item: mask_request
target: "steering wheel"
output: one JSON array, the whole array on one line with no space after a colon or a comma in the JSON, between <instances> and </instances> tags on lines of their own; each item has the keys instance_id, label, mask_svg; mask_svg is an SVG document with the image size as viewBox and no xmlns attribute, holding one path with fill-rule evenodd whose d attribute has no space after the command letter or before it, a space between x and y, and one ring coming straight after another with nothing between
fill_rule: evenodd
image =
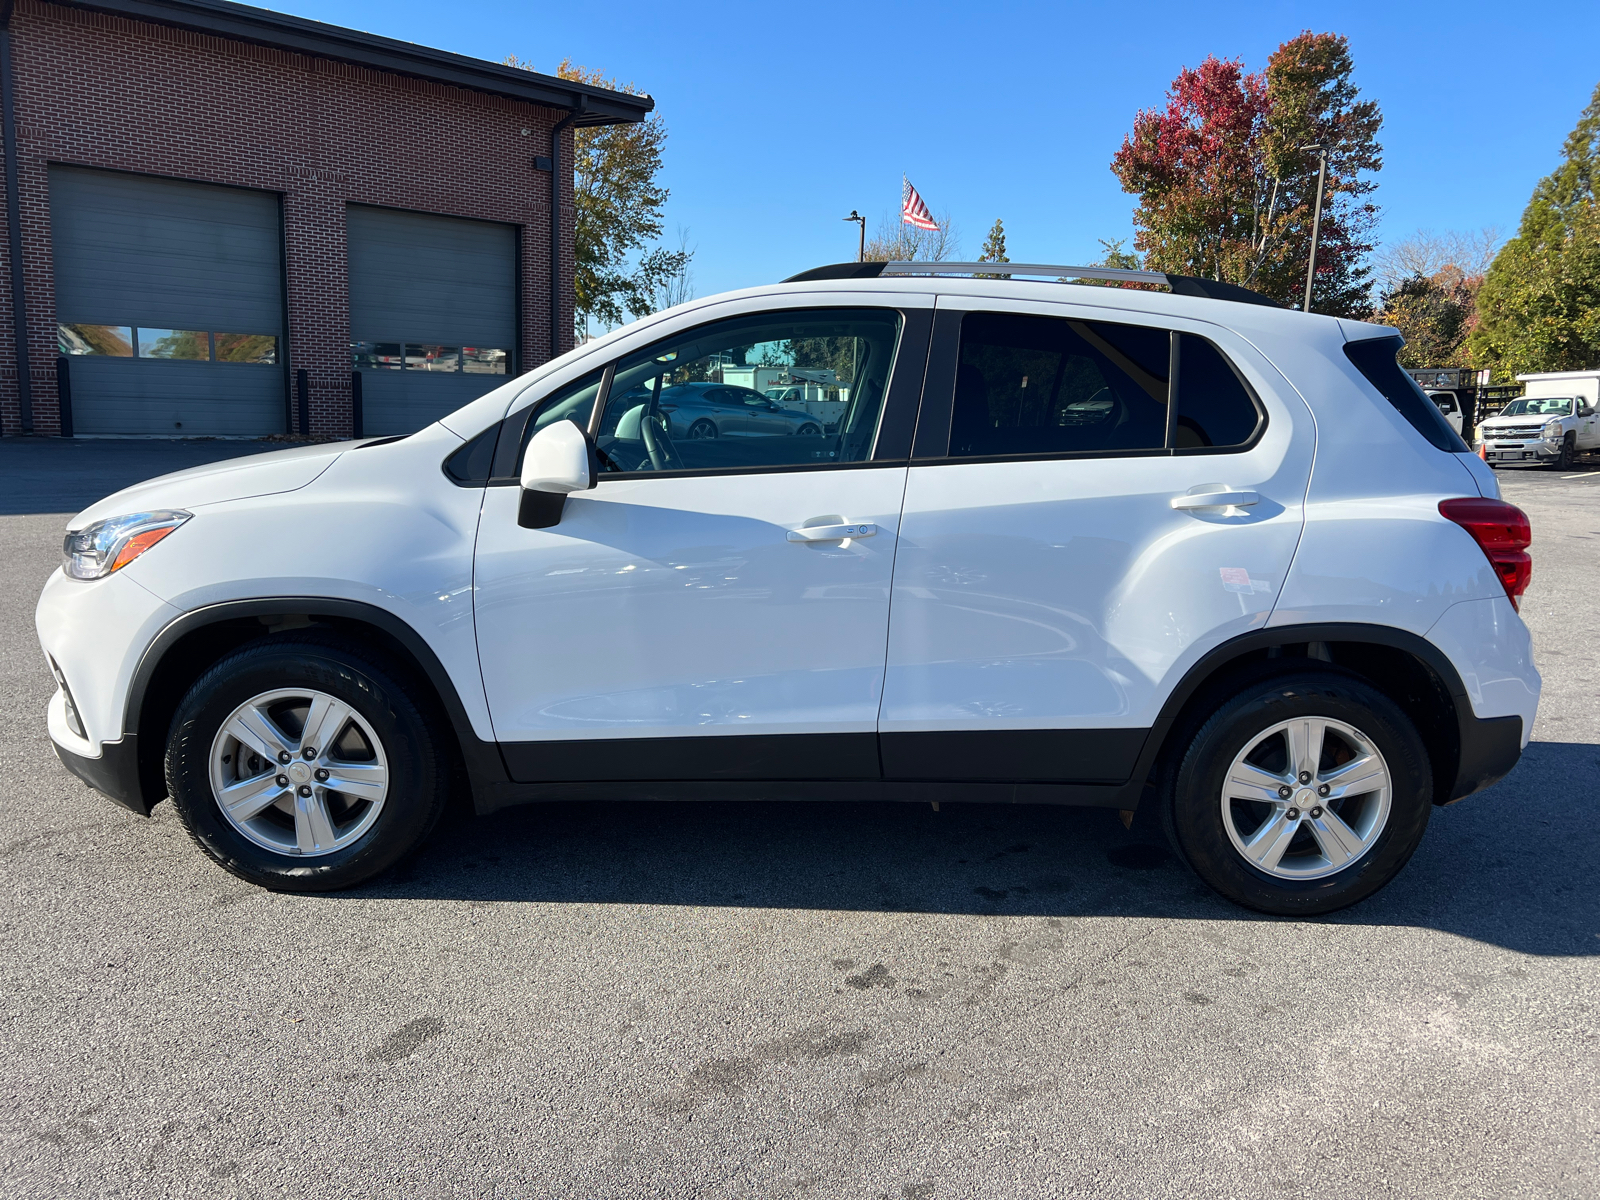
<instances>
[{"instance_id":1,"label":"steering wheel","mask_svg":"<svg viewBox=\"0 0 1600 1200\"><path fill-rule=\"evenodd\" d=\"M645 449L653 469L660 471L679 469L681 462L669 433L667 420L658 414L647 412L640 420L640 430Z\"/></svg>"}]
</instances>

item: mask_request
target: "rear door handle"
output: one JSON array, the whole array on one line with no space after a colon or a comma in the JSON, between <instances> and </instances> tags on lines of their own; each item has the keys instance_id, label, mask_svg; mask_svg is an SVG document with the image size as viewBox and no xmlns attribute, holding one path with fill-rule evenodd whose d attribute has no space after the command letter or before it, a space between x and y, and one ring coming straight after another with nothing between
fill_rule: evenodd
<instances>
[{"instance_id":1,"label":"rear door handle","mask_svg":"<svg viewBox=\"0 0 1600 1200\"><path fill-rule=\"evenodd\" d=\"M798 543L842 540L874 536L878 531L878 527L871 523L855 523L805 527L787 531L787 541Z\"/></svg>"},{"instance_id":2,"label":"rear door handle","mask_svg":"<svg viewBox=\"0 0 1600 1200\"><path fill-rule=\"evenodd\" d=\"M1254 505L1259 502L1259 494L1253 491L1216 491L1197 494L1188 494L1172 498L1170 504L1173 509L1186 510L1237 506L1241 507Z\"/></svg>"}]
</instances>

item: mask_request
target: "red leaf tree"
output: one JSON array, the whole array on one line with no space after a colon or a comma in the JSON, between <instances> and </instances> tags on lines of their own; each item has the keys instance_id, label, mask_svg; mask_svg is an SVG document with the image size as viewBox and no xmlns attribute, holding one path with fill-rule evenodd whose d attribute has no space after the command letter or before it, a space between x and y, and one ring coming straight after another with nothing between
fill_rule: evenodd
<instances>
[{"instance_id":1,"label":"red leaf tree","mask_svg":"<svg viewBox=\"0 0 1600 1200\"><path fill-rule=\"evenodd\" d=\"M1280 45L1263 73L1246 73L1241 61L1209 57L1196 69L1183 69L1169 89L1166 109L1140 111L1111 166L1126 191L1137 194L1135 246L1149 268L1207 277L1254 288L1287 303L1299 303L1308 258L1318 159L1300 147L1319 142L1331 148L1313 301L1315 311L1352 315L1368 311L1366 259L1378 209L1365 198L1376 186L1369 177L1382 167L1376 137L1382 119L1375 103L1357 99L1347 41L1338 35L1306 33Z\"/></svg>"}]
</instances>

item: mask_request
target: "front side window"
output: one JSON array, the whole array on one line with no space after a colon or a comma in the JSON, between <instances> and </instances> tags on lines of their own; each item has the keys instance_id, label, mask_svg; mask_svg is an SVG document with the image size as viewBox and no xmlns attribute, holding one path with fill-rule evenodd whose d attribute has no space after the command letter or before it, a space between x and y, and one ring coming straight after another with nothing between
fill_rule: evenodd
<instances>
[{"instance_id":1,"label":"front side window","mask_svg":"<svg viewBox=\"0 0 1600 1200\"><path fill-rule=\"evenodd\" d=\"M1232 365L1209 341L1195 335L1138 325L1008 313L970 313L962 321L949 454L956 458L1199 450L1239 447L1251 441L1261 421L1261 408ZM1171 379L1174 355L1178 363L1177 380Z\"/></svg>"},{"instance_id":2,"label":"front side window","mask_svg":"<svg viewBox=\"0 0 1600 1200\"><path fill-rule=\"evenodd\" d=\"M719 322L652 346L618 361L596 437L603 469L613 472L707 471L837 465L867 461L871 454L901 323L898 312L872 309L826 309L762 314ZM827 383L829 399L807 400L804 387L790 387L800 378Z\"/></svg>"}]
</instances>

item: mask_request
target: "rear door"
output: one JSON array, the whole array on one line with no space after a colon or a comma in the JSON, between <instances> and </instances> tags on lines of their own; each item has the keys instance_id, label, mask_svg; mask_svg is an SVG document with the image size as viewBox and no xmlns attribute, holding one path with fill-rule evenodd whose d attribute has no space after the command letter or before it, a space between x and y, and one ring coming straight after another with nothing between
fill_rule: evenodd
<instances>
[{"instance_id":1,"label":"rear door","mask_svg":"<svg viewBox=\"0 0 1600 1200\"><path fill-rule=\"evenodd\" d=\"M1296 546L1313 448L1310 414L1279 374L1243 340L1216 326L1079 306L941 297L901 524L880 731L885 777L1123 782L1176 678L1207 649L1267 622Z\"/></svg>"}]
</instances>

